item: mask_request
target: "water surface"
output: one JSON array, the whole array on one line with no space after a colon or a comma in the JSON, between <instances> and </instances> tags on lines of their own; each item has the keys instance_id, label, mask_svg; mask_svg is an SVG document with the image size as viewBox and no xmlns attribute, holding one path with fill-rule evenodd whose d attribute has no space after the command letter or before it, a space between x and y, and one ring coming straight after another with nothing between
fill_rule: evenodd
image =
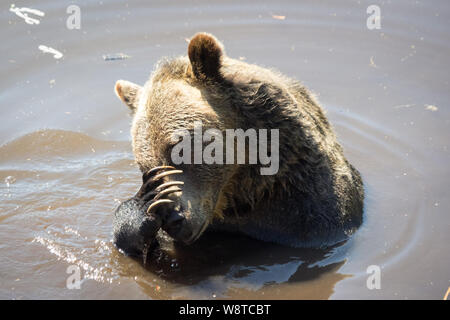
<instances>
[{"instance_id":1,"label":"water surface","mask_svg":"<svg viewBox=\"0 0 450 320\"><path fill-rule=\"evenodd\" d=\"M366 299L442 299L450 284L449 150L450 6L447 1L331 1L265 1L249 4L238 1L228 1L213 5L210 1L103 1L81 1L81 30L68 30L66 25L68 1L15 2L17 7L28 6L46 12L39 25L29 25L9 11L10 3L3 3L0 11L2 50L0 89L0 271L0 299L60 298L102 299L106 298L171 299L185 298ZM191 247L174 247L169 238L163 245L165 254L148 266L120 254L112 244L112 212L118 203L136 192L140 184L140 173L132 159L129 129L131 119L125 107L113 94L115 80L124 79L143 84L160 57L186 54L186 39L199 31L211 32L224 42L228 56L274 68L301 81L318 95L336 131L347 157L362 173L366 190L364 224L350 240L327 250L293 249L223 234L207 234ZM368 30L366 8L373 3L381 7L381 30ZM81 289L66 289L67 267L78 265L82 271ZM381 290L369 290L366 285L370 265L381 267ZM39 45L51 46L65 55L59 61L37 49ZM104 61L102 55L117 53L129 55L127 60Z\"/></svg>"}]
</instances>

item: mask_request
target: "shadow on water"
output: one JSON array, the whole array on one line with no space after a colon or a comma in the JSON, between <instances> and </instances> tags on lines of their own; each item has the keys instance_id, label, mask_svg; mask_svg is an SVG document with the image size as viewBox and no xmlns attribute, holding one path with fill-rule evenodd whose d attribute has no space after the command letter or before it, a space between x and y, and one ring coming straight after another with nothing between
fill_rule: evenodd
<instances>
[{"instance_id":1,"label":"shadow on water","mask_svg":"<svg viewBox=\"0 0 450 320\"><path fill-rule=\"evenodd\" d=\"M345 258L332 257L338 247L342 247L346 241L325 249L293 248L257 241L242 235L220 232L207 232L195 243L189 246L171 242L165 235L161 236L160 247L153 252L148 258L145 267L146 272L158 275L162 279L181 290L171 294L171 298L184 298L189 297L206 298L202 292L210 294L210 297L228 298L232 292L238 290L247 292L241 297L256 298L261 298L265 295L269 298L290 298L295 299L301 297L301 290L294 294L287 288L295 283L297 290L302 283L306 285L313 284L315 280L322 279L321 289L314 298L325 299L332 295L335 284L350 275L339 274L339 269L345 262ZM140 287L151 296L154 291L154 286L149 284L145 281L137 281ZM291 292L280 296L275 293L283 285L283 292ZM188 293L184 293L183 287L189 288ZM143 263L139 258L136 262ZM330 258L331 262L324 262Z\"/></svg>"}]
</instances>

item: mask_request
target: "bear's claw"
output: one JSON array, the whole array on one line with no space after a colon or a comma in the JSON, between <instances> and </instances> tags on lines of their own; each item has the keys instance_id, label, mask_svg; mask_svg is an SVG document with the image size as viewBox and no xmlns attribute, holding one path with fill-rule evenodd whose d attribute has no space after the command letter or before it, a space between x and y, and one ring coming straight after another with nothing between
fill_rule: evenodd
<instances>
[{"instance_id":1,"label":"bear's claw","mask_svg":"<svg viewBox=\"0 0 450 320\"><path fill-rule=\"evenodd\" d=\"M174 174L183 173L183 171L182 170L178 170L174 169L176 170L166 171L161 173L155 176L152 180L154 180L155 181L160 179L166 176Z\"/></svg>"},{"instance_id":2,"label":"bear's claw","mask_svg":"<svg viewBox=\"0 0 450 320\"><path fill-rule=\"evenodd\" d=\"M172 181L161 183L163 181L161 179L170 175L182 173L184 172L182 170L178 170L171 166L159 166L153 168L145 173L143 177L144 183L141 189L138 193L144 203L148 203L149 200L151 202L146 211L147 215L151 215L156 207L160 206L162 204L170 204L174 202L173 200L161 198L166 196L175 192L181 192L182 190L177 186L185 184L180 181Z\"/></svg>"},{"instance_id":3,"label":"bear's claw","mask_svg":"<svg viewBox=\"0 0 450 320\"><path fill-rule=\"evenodd\" d=\"M182 191L182 189L175 186L174 187L170 187L165 189L161 191L155 196L154 200L158 200L159 199L163 196L176 192L178 192Z\"/></svg>"},{"instance_id":4,"label":"bear's claw","mask_svg":"<svg viewBox=\"0 0 450 320\"><path fill-rule=\"evenodd\" d=\"M151 203L147 210L147 214L150 215L152 214L151 210L164 203L168 203L167 204L173 203L173 201L169 199L160 199L156 201Z\"/></svg>"},{"instance_id":5,"label":"bear's claw","mask_svg":"<svg viewBox=\"0 0 450 320\"><path fill-rule=\"evenodd\" d=\"M163 188L174 185L179 185L184 183L169 184L164 183L161 179L165 177L173 174L182 173L182 170L177 170L171 166L159 166L153 168L145 173L144 172L143 179L143 184L142 186L136 195L140 200L144 204L151 200L155 198L161 190ZM167 169L173 169L168 171L162 171Z\"/></svg>"},{"instance_id":6,"label":"bear's claw","mask_svg":"<svg viewBox=\"0 0 450 320\"><path fill-rule=\"evenodd\" d=\"M146 180L148 179L150 175L160 170L165 169L176 169L172 166L167 166L168 165L164 166L160 166L154 167L146 172L144 174L143 179Z\"/></svg>"},{"instance_id":7,"label":"bear's claw","mask_svg":"<svg viewBox=\"0 0 450 320\"><path fill-rule=\"evenodd\" d=\"M180 181L169 181L171 182L167 182L162 184L154 190L158 192L167 187L179 185L184 185L184 182Z\"/></svg>"}]
</instances>

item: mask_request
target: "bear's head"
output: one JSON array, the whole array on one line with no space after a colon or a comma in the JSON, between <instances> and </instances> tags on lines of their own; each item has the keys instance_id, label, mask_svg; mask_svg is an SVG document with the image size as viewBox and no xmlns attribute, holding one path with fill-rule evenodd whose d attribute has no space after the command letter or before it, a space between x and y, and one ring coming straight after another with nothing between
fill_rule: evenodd
<instances>
[{"instance_id":1,"label":"bear's head","mask_svg":"<svg viewBox=\"0 0 450 320\"><path fill-rule=\"evenodd\" d=\"M158 63L155 70L144 86L121 80L116 82L115 91L118 96L130 109L133 115L131 132L133 150L136 162L143 174L143 185L135 197L121 204L114 214L114 241L119 248L129 254L142 252L156 231L160 227L177 240L187 243L195 241L215 218L222 219L227 213L248 209L260 199L273 191L274 176L261 179L260 166L237 161L238 151L222 140L224 153L231 148L235 151L232 160L226 164L210 163L201 157L196 159L195 130L210 131L200 143L203 147L210 142L225 136L227 129L267 129L285 126L292 127L288 122L289 114L279 114L274 117L272 113L284 111L274 107L273 96L279 97L277 104L287 103L290 94L272 84L281 82L277 75L268 70L229 58L225 54L222 45L214 36L200 32L189 41L188 56L164 60ZM185 148L180 151L180 143L188 135L192 138L188 143L192 148ZM216 156L220 150L216 149L211 155ZM192 154L186 154L189 149Z\"/></svg>"}]
</instances>

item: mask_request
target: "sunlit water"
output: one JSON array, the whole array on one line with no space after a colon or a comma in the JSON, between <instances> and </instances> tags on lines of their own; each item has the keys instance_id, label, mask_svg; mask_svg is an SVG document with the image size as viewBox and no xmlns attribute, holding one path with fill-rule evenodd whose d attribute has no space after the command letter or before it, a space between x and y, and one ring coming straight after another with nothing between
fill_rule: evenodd
<instances>
[{"instance_id":1,"label":"sunlit water","mask_svg":"<svg viewBox=\"0 0 450 320\"><path fill-rule=\"evenodd\" d=\"M381 1L382 29L368 31L366 24L368 1L326 2L262 2L258 5L227 1L214 6L207 1L166 3L162 2L80 2L82 22L80 31L66 29L66 8L71 1L43 1L34 5L17 3L16 7L29 6L46 12L39 25L29 25L9 11L9 3L2 4L0 35L3 41L0 90L0 298L77 298L90 299L113 298L280 298L284 299L335 298L442 298L450 285L449 218L449 117L450 7L447 2ZM301 80L318 95L350 160L362 173L366 191L364 224L350 240L327 250L295 249L267 244L234 235L206 234L192 247L174 247L169 238L163 242L161 254L154 256L145 268L140 261L122 256L112 245L112 212L119 202L133 195L140 185L140 175L131 153L128 112L113 94L113 85L118 78L143 83L160 57L186 54L187 38L199 31L211 32L224 42L228 56L271 67ZM381 290L368 290L366 269L373 264L381 267ZM67 268L72 265L81 267L81 289L67 289ZM37 49L39 44L52 47L65 54L59 61ZM121 53L131 56L127 60L104 61L102 55Z\"/></svg>"}]
</instances>

